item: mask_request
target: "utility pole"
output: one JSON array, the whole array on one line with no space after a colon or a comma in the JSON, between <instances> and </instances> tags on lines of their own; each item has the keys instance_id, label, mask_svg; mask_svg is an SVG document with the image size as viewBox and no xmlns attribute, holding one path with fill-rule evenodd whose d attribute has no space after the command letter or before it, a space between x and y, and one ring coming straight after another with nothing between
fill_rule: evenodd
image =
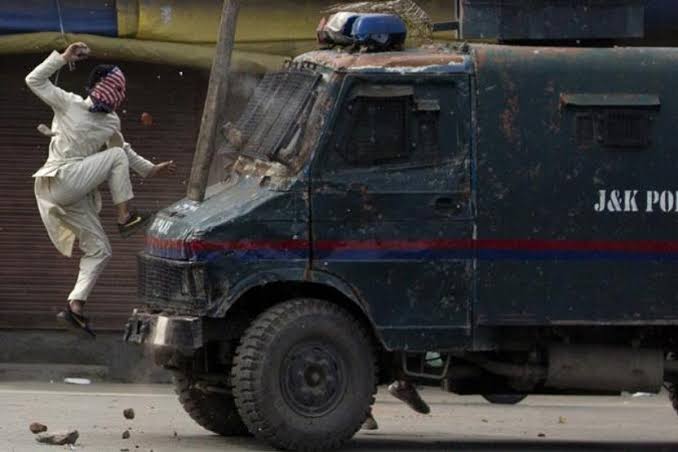
<instances>
[{"instance_id":1,"label":"utility pole","mask_svg":"<svg viewBox=\"0 0 678 452\"><path fill-rule=\"evenodd\" d=\"M196 149L187 191L187 197L193 201L202 202L205 194L210 167L214 158L216 135L219 121L226 104L229 81L231 56L234 45L237 21L240 5L240 0L224 0L214 57L210 74L209 82Z\"/></svg>"}]
</instances>

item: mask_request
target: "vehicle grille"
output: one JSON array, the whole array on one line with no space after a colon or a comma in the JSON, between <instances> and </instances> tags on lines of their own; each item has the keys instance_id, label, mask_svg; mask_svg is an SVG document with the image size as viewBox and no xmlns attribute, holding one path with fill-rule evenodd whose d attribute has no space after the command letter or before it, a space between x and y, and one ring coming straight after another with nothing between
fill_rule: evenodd
<instances>
[{"instance_id":1,"label":"vehicle grille","mask_svg":"<svg viewBox=\"0 0 678 452\"><path fill-rule=\"evenodd\" d=\"M194 312L206 306L209 292L204 263L181 261L176 261L149 256L143 253L138 256L138 298L148 306L163 309L171 309L178 312Z\"/></svg>"}]
</instances>

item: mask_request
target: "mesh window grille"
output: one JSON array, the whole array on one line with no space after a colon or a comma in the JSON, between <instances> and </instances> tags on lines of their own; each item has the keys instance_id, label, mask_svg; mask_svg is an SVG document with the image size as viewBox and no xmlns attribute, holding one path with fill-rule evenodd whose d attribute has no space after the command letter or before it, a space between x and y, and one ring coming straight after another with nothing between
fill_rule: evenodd
<instances>
[{"instance_id":1,"label":"mesh window grille","mask_svg":"<svg viewBox=\"0 0 678 452\"><path fill-rule=\"evenodd\" d=\"M265 160L270 159L282 145L293 129L295 124L299 124L304 120L300 116L310 98L320 76L309 71L290 70L266 74L257 87L245 110L235 126L242 136L242 146L241 153L250 157ZM225 152L235 152L229 144Z\"/></svg>"},{"instance_id":2,"label":"mesh window grille","mask_svg":"<svg viewBox=\"0 0 678 452\"><path fill-rule=\"evenodd\" d=\"M410 97L394 97L392 98L359 98L351 105L352 125L348 138L344 146L340 146L339 151L345 161L353 166L368 166L389 163L395 163L408 160L409 150L407 144L407 116L409 109Z\"/></svg>"},{"instance_id":3,"label":"mesh window grille","mask_svg":"<svg viewBox=\"0 0 678 452\"><path fill-rule=\"evenodd\" d=\"M647 147L650 143L649 128L649 117L648 113L644 111L622 110L611 110L604 116L602 137L604 146L611 147Z\"/></svg>"},{"instance_id":4,"label":"mesh window grille","mask_svg":"<svg viewBox=\"0 0 678 452\"><path fill-rule=\"evenodd\" d=\"M595 139L594 122L592 114L578 114L575 118L576 122L575 125L576 141L578 145L589 146L593 144Z\"/></svg>"}]
</instances>

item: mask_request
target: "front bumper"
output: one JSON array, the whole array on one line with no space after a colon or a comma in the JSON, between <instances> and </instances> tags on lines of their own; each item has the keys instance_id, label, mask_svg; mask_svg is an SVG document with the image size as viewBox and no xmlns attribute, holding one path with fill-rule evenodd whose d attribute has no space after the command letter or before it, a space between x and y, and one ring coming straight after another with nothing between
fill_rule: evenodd
<instances>
[{"instance_id":1,"label":"front bumper","mask_svg":"<svg viewBox=\"0 0 678 452\"><path fill-rule=\"evenodd\" d=\"M135 312L128 321L125 328L124 341L137 344L146 344L154 347L172 349L183 354L190 355L204 345L204 324L200 317L180 316L170 316Z\"/></svg>"}]
</instances>

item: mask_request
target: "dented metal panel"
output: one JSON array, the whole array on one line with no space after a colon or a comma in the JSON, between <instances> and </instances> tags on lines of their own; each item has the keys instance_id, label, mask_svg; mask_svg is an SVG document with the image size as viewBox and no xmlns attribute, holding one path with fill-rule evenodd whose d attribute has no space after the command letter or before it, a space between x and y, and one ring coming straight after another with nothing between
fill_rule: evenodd
<instances>
[{"instance_id":1,"label":"dented metal panel","mask_svg":"<svg viewBox=\"0 0 678 452\"><path fill-rule=\"evenodd\" d=\"M351 284L368 306L369 312L387 347L396 349L425 350L431 347L452 347L471 342L470 314L473 289L473 258L472 239L474 215L471 201L470 126L470 83L467 75L410 78L376 75L346 77L338 102L340 106L328 126L328 133L317 151L312 172L311 201L314 269L335 275ZM393 119L385 109L390 107L384 96L389 91L395 101L411 105L405 111L406 120L397 129L406 129L414 122L420 125L433 117L440 122L430 139L440 143L438 160L426 154L417 159L415 150L424 146L425 138L408 135L406 147L415 147L409 159L398 158L393 162L360 167L353 159L343 163L337 155L339 147L351 142L363 127L369 127L373 137L379 137L379 129L384 130L385 136L375 139L388 149ZM359 110L354 103L361 99L378 112L366 125L359 122ZM359 142L348 149L352 156L360 155ZM435 104L439 107L416 110L415 104ZM392 85L392 90L368 88ZM384 122L377 120L379 112Z\"/></svg>"},{"instance_id":2,"label":"dented metal panel","mask_svg":"<svg viewBox=\"0 0 678 452\"><path fill-rule=\"evenodd\" d=\"M290 280L290 275L304 275L308 267L311 245L309 234L308 186L302 168L306 165L320 132L323 118L327 111L324 90L317 87L313 98L318 107L296 118L293 126L298 128L299 138L289 145L285 155L272 156L266 149L255 158L243 155L234 163L232 175L228 180L210 187L204 202L198 203L182 200L159 213L147 232L145 255L162 258L170 267L173 260L186 260L205 264L207 300L200 310L193 310L194 314L220 318L247 289L272 282ZM166 312L186 312L186 302L180 307L177 303L178 296L168 300L155 299L151 307ZM197 304L201 299L193 295L190 303Z\"/></svg>"},{"instance_id":3,"label":"dented metal panel","mask_svg":"<svg viewBox=\"0 0 678 452\"><path fill-rule=\"evenodd\" d=\"M678 271L675 238L678 216L676 212L676 164L673 134L678 108L674 86L677 74L678 49L607 48L587 49L487 46L474 46L477 82L478 146L478 298L476 307L477 323L486 325L621 324L678 323L678 296L674 288ZM629 105L653 108L638 134L647 133L647 146L623 149L606 145L603 135L595 134L590 141L577 142L579 115L618 111ZM562 93L587 93L587 98L568 98L573 105L563 106ZM610 131L624 135L635 131L611 127Z\"/></svg>"}]
</instances>

